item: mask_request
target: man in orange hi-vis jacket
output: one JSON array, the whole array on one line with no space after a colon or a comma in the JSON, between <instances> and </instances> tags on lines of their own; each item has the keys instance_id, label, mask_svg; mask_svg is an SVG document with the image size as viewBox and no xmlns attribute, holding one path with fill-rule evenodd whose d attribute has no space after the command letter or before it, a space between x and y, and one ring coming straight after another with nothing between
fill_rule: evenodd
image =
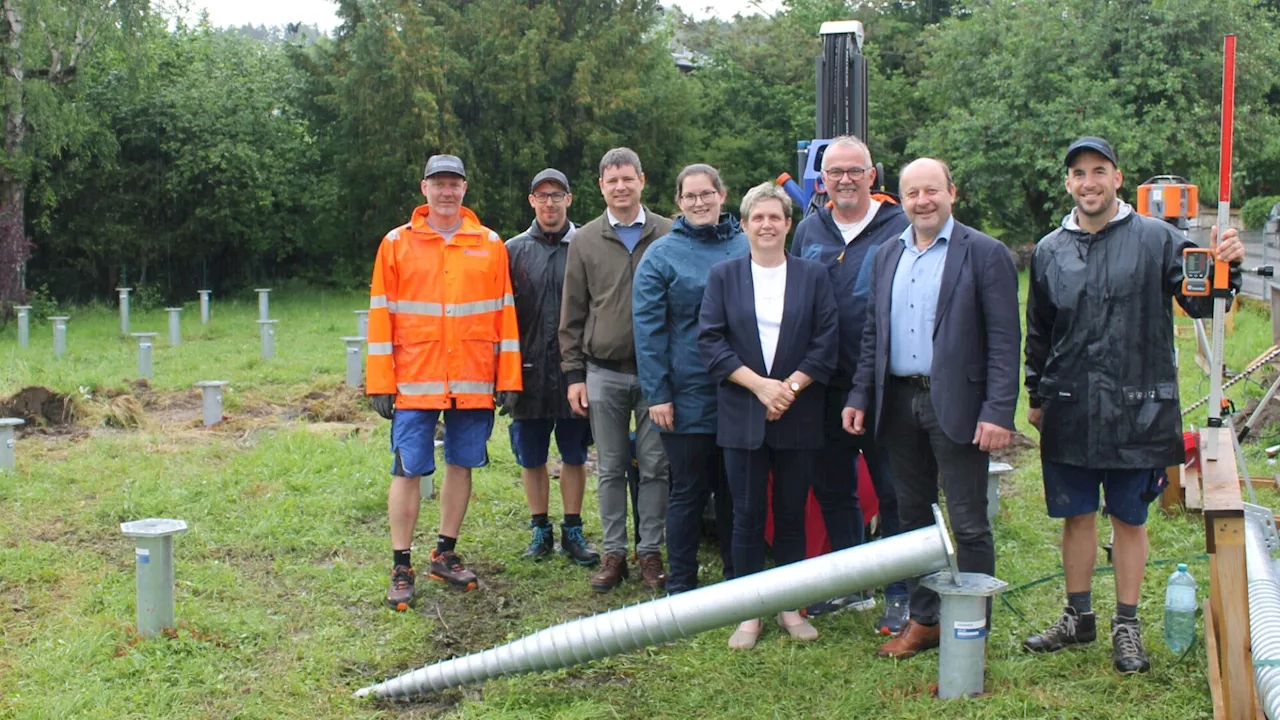
<instances>
[{"instance_id":1,"label":"man in orange hi-vis jacket","mask_svg":"<svg viewBox=\"0 0 1280 720\"><path fill-rule=\"evenodd\" d=\"M431 552L429 577L466 591L477 588L477 576L466 568L454 549L471 493L472 469L487 465L486 445L494 423L495 393L519 392L523 387L517 321L504 242L462 204L467 186L463 162L453 155L434 155L428 160L420 187L428 203L416 208L409 223L391 231L381 240L373 272L368 332L367 392L377 413L392 421L393 477L387 500L394 560L387 603L402 612L413 602L415 575L409 555L421 503L419 478L435 471L434 442L436 423L443 410L445 423L445 479L440 491L441 525L435 549Z\"/></svg>"}]
</instances>

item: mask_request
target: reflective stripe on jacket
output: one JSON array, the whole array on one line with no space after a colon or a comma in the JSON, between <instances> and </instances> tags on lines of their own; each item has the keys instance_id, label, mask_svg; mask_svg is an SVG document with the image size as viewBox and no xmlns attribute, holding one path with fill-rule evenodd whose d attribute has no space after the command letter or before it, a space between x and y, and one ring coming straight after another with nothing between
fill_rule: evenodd
<instances>
[{"instance_id":1,"label":"reflective stripe on jacket","mask_svg":"<svg viewBox=\"0 0 1280 720\"><path fill-rule=\"evenodd\" d=\"M388 233L381 242L373 270L368 330L367 394L396 394L398 409L494 408L494 392L521 390L521 366L517 318L513 301L506 248L498 235L482 225L471 209L461 208L462 225L448 241L428 225L429 206L416 207L410 222Z\"/></svg>"}]
</instances>

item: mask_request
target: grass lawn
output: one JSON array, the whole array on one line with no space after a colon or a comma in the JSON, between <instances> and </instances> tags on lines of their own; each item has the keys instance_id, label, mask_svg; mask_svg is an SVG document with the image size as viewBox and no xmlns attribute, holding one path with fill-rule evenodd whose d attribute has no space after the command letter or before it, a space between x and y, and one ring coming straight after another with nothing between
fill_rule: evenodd
<instances>
[{"instance_id":1,"label":"grass lawn","mask_svg":"<svg viewBox=\"0 0 1280 720\"><path fill-rule=\"evenodd\" d=\"M73 309L66 359L53 360L49 322L34 321L31 348L19 351L13 324L0 332L0 399L33 384L76 396L84 418L72 426L25 434L17 441L17 473L0 473L0 718L649 718L1203 718L1212 715L1202 646L1179 660L1162 643L1163 585L1174 561L1188 561L1205 594L1208 576L1201 518L1151 516L1152 558L1140 611L1153 672L1123 679L1110 670L1110 642L1045 658L1023 654L1020 640L1054 619L1063 601L1061 580L1020 587L1059 572L1058 525L1045 517L1036 450L1018 456L996 523L998 575L1016 589L995 606L986 697L943 703L929 696L938 669L936 652L902 662L875 659L874 613L847 612L814 620L823 638L801 646L768 629L754 653L728 651L729 629L555 673L504 679L410 703L354 701L352 691L429 662L477 651L561 621L650 598L637 580L604 597L589 592L585 571L558 560L534 566L518 558L528 539L524 499L501 419L490 447L492 465L478 472L460 550L485 582L482 591L461 595L423 580L417 610L397 615L382 606L390 560L385 508L389 425L341 387L345 349L338 337L355 333L355 310L368 304L359 294L273 293L272 315L279 318L275 360L259 360L255 296L214 300L214 322L201 328L195 302L188 304L181 348L166 346L164 312L133 313L132 330L158 330L152 388L135 386L135 346L119 339L115 308ZM143 641L134 634L134 554L118 523L152 516L184 518L192 529L177 539L177 630L174 636ZM1268 314L1246 308L1231 339L1228 366L1237 370L1271 344ZM229 379L225 424L199 428L199 400L193 382ZM1208 393L1182 339L1184 403ZM1098 572L1094 598L1103 624L1114 608L1112 576ZM439 514L427 501L419 527L419 548L426 548ZM589 537L600 539L594 491L584 511ZM1275 474L1257 446L1248 450L1254 473ZM704 578L720 576L714 551L704 547ZM1252 382L1233 388L1232 397L1259 396L1264 388ZM1260 502L1276 508L1279 499L1271 489L1260 490ZM556 492L552 491L552 516L561 515Z\"/></svg>"}]
</instances>

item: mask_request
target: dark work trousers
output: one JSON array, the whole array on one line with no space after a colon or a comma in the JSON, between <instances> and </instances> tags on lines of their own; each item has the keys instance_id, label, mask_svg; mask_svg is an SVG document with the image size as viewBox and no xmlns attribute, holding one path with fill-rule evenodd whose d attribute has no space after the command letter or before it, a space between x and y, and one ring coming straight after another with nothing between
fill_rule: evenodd
<instances>
[{"instance_id":1,"label":"dark work trousers","mask_svg":"<svg viewBox=\"0 0 1280 720\"><path fill-rule=\"evenodd\" d=\"M881 450L875 438L874 423L868 422L866 434L859 436L854 436L855 446L862 455L867 465L870 478L878 499L881 537L887 538L902 532L896 491L887 454ZM885 586L885 598L905 598L908 594L905 581L896 581Z\"/></svg>"},{"instance_id":2,"label":"dark work trousers","mask_svg":"<svg viewBox=\"0 0 1280 720\"><path fill-rule=\"evenodd\" d=\"M774 517L774 533L773 552L776 566L804 560L805 536L804 511L819 450L803 449L773 449L766 444L754 450L724 448L723 453L734 507L733 552L735 574L738 578L764 569L765 551L765 524L770 501L768 490L770 471L773 476L772 506Z\"/></svg>"},{"instance_id":3,"label":"dark work trousers","mask_svg":"<svg viewBox=\"0 0 1280 720\"><path fill-rule=\"evenodd\" d=\"M848 390L827 387L825 399L824 430L825 444L813 483L814 494L820 506L833 552L863 543L863 519L857 496L857 460L858 445L854 437L843 430L841 423L841 414Z\"/></svg>"},{"instance_id":4,"label":"dark work trousers","mask_svg":"<svg viewBox=\"0 0 1280 720\"><path fill-rule=\"evenodd\" d=\"M950 529L955 539L959 570L995 575L995 552L992 531L987 515L987 476L989 456L969 442L958 443L948 438L938 424L929 390L920 389L891 377L886 380L880 437L882 448L888 456L896 490L903 533L934 524L931 505L938 502L940 486L944 494ZM911 618L925 625L937 624L939 618L940 600L937 594L920 586L915 577L907 580Z\"/></svg>"},{"instance_id":5,"label":"dark work trousers","mask_svg":"<svg viewBox=\"0 0 1280 720\"><path fill-rule=\"evenodd\" d=\"M666 536L669 568L666 583L667 592L674 593L693 589L698 586L698 554L704 510L709 496L714 493L715 501L717 540L726 580L733 577L732 535L733 531L733 508L720 449L713 434L682 434L663 432L661 438L669 463L671 482L667 511Z\"/></svg>"}]
</instances>

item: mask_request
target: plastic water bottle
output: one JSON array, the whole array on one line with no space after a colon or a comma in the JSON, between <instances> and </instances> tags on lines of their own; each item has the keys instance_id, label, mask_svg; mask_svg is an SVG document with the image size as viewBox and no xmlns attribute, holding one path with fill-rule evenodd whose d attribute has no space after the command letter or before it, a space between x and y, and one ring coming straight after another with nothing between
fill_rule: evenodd
<instances>
[{"instance_id":1,"label":"plastic water bottle","mask_svg":"<svg viewBox=\"0 0 1280 720\"><path fill-rule=\"evenodd\" d=\"M1189 649L1194 641L1196 632L1197 586L1196 581L1187 570L1187 564L1179 563L1176 571L1169 576L1166 591L1164 637L1166 644L1174 654L1180 655Z\"/></svg>"}]
</instances>

